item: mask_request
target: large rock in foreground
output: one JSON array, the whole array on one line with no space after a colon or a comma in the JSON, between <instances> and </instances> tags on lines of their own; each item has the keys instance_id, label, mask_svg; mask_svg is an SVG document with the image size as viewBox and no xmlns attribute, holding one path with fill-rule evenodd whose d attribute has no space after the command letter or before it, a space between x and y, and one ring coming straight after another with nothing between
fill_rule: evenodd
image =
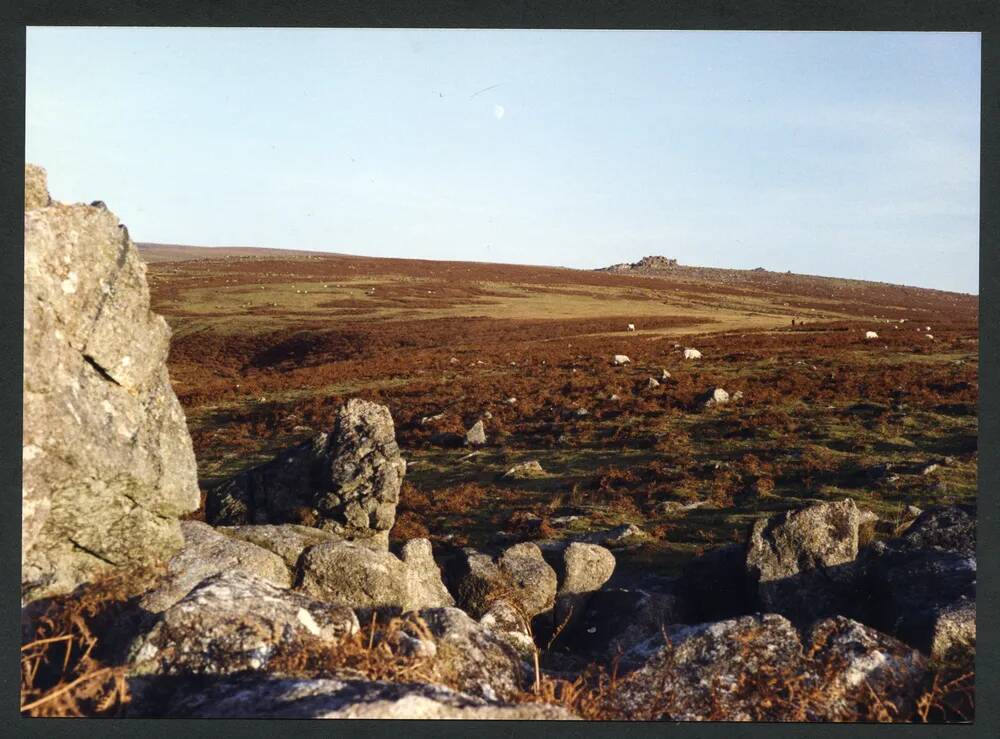
<instances>
[{"instance_id":1,"label":"large rock in foreground","mask_svg":"<svg viewBox=\"0 0 1000 739\"><path fill-rule=\"evenodd\" d=\"M578 718L561 707L537 703L514 705L500 705L437 685L417 683L394 683L356 679L247 678L234 676L182 686L162 705L143 705L142 701L130 708L130 716L187 718L382 719L543 720L570 720Z\"/></svg>"},{"instance_id":2,"label":"large rock in foreground","mask_svg":"<svg viewBox=\"0 0 1000 739\"><path fill-rule=\"evenodd\" d=\"M270 462L249 469L222 483L209 492L206 503L206 520L217 525L309 523L349 538L366 538L377 532L388 532L395 520L395 512L405 469L395 438L393 421L387 407L360 399L351 399L338 410L332 432L319 434L311 440L287 450Z\"/></svg>"},{"instance_id":3,"label":"large rock in foreground","mask_svg":"<svg viewBox=\"0 0 1000 739\"><path fill-rule=\"evenodd\" d=\"M299 594L277 588L259 578L239 573L224 573L207 579L160 615L147 633L135 640L129 651L130 672L135 675L219 674L266 669L269 661L278 650L293 651L297 645L310 642L330 645L359 630L359 622L351 608L313 601Z\"/></svg>"},{"instance_id":4,"label":"large rock in foreground","mask_svg":"<svg viewBox=\"0 0 1000 739\"><path fill-rule=\"evenodd\" d=\"M184 548L169 561L166 574L154 589L144 595L140 603L143 608L154 613L162 612L180 600L201 582L214 575L238 573L257 577L274 586L288 589L292 584L291 572L281 557L265 549L248 542L227 537L207 524L197 521L185 521L180 523L185 540Z\"/></svg>"},{"instance_id":5,"label":"large rock in foreground","mask_svg":"<svg viewBox=\"0 0 1000 739\"><path fill-rule=\"evenodd\" d=\"M26 166L24 233L22 597L26 600L67 592L106 568L132 568L168 559L183 543L177 517L196 509L199 502L195 460L183 412L171 387L166 365L170 332L165 320L151 311L145 267L122 223L102 205L66 205L49 201L42 168Z\"/></svg>"},{"instance_id":6,"label":"large rock in foreground","mask_svg":"<svg viewBox=\"0 0 1000 739\"><path fill-rule=\"evenodd\" d=\"M667 629L658 649L648 661L621 683L616 699L621 714L640 720L809 721L854 721L867 719L866 707L872 703L870 691L904 712L921 691L927 663L918 652L875 630L845 618L827 619L814 627L806 650L795 627L785 618L773 613L705 624Z\"/></svg>"}]
</instances>

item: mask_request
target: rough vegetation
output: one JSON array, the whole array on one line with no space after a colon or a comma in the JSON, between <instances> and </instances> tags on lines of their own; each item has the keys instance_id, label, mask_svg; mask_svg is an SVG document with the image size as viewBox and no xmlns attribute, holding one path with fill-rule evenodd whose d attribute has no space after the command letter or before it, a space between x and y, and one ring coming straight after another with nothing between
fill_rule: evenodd
<instances>
[{"instance_id":1,"label":"rough vegetation","mask_svg":"<svg viewBox=\"0 0 1000 739\"><path fill-rule=\"evenodd\" d=\"M145 404L135 442L124 455L115 436L40 416L34 432L51 449L81 448L25 488L27 556L43 542L50 574L34 578L22 615L22 712L27 715L849 721L969 721L974 715L977 332L976 298L879 284L683 267L658 258L604 272L255 252L203 254L183 247L147 248L151 293L174 332L165 366L167 333L142 300L146 281L126 237L119 245L136 303L108 299L102 349L60 348L63 363L81 360L97 374L98 395L81 394L82 376L53 374L43 402L70 402L87 417L120 387ZM93 537L109 555L92 569L65 555L62 490L121 494L109 481L126 474L149 489L115 525L76 514L72 538ZM25 230L55 208L29 168ZM193 456L186 472L164 466L186 442L195 452L202 505L178 523L198 503ZM73 282L84 305L103 290L80 270ZM53 250L90 232L82 227L39 240ZM153 332L152 350L130 354L136 325ZM147 510L173 538L168 546L145 528ZM105 233L106 209L75 205ZM166 366L187 416L163 414L173 396ZM71 280L57 259L36 278ZM45 353L26 328L26 358ZM179 495L173 508L159 502L167 490ZM116 376L124 353L133 369Z\"/></svg>"}]
</instances>

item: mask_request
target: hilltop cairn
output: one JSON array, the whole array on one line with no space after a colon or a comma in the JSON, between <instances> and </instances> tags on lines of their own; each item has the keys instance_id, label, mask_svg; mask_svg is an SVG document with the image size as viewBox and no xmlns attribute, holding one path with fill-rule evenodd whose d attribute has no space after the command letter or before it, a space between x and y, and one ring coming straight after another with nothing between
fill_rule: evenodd
<instances>
[{"instance_id":1,"label":"hilltop cairn","mask_svg":"<svg viewBox=\"0 0 1000 739\"><path fill-rule=\"evenodd\" d=\"M332 430L287 450L271 461L243 471L209 491L206 503L206 517L210 524L222 525L305 523L349 539L379 538L387 544L387 535L393 524L405 467L395 438L394 425L388 408L362 399L351 399L337 411Z\"/></svg>"},{"instance_id":2,"label":"hilltop cairn","mask_svg":"<svg viewBox=\"0 0 1000 739\"><path fill-rule=\"evenodd\" d=\"M647 271L662 271L678 267L678 261L674 258L669 258L658 255L652 255L644 257L637 262L631 263L619 263L606 268L605 271L614 272Z\"/></svg>"},{"instance_id":3,"label":"hilltop cairn","mask_svg":"<svg viewBox=\"0 0 1000 739\"><path fill-rule=\"evenodd\" d=\"M166 366L170 331L164 319L151 311L146 269L123 224L101 203L67 205L50 200L44 168L25 165L23 379L22 598L26 601L70 591L108 568L132 568L168 558L184 544L178 517L197 508L199 501L195 459L183 412L172 389Z\"/></svg>"}]
</instances>

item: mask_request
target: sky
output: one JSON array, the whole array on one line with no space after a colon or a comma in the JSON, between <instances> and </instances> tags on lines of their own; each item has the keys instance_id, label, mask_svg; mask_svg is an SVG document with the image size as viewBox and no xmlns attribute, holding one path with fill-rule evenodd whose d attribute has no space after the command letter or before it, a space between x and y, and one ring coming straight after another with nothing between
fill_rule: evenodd
<instances>
[{"instance_id":1,"label":"sky","mask_svg":"<svg viewBox=\"0 0 1000 739\"><path fill-rule=\"evenodd\" d=\"M216 246L264 246L396 257L467 260L595 268L659 253L689 265L768 269L873 280L978 293L980 42L979 34L617 31L463 31L459 30L34 28L27 30L26 159L48 169L50 193L61 202L106 201L137 241Z\"/></svg>"}]
</instances>

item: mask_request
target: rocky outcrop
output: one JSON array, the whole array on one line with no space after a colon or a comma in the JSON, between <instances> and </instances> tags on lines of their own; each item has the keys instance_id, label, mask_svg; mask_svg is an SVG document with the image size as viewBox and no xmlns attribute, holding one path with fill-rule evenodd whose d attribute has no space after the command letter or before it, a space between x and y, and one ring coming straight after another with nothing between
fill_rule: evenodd
<instances>
[{"instance_id":1,"label":"rocky outcrop","mask_svg":"<svg viewBox=\"0 0 1000 739\"><path fill-rule=\"evenodd\" d=\"M185 541L184 548L169 561L166 575L154 589L144 595L141 601L142 607L151 612L158 613L177 603L202 581L214 575L225 573L239 573L256 577L278 588L289 588L292 584L291 572L282 558L272 552L245 541L225 536L210 526L198 521L183 521L181 526Z\"/></svg>"},{"instance_id":2,"label":"rocky outcrop","mask_svg":"<svg viewBox=\"0 0 1000 739\"><path fill-rule=\"evenodd\" d=\"M164 319L151 311L145 267L123 225L104 205L67 205L49 201L43 169L29 165L25 168L23 389L22 596L25 600L66 592L107 568L134 568L170 558L183 544L178 517L199 507L195 459L183 412L171 387L166 366L170 331Z\"/></svg>"},{"instance_id":3,"label":"rocky outcrop","mask_svg":"<svg viewBox=\"0 0 1000 739\"><path fill-rule=\"evenodd\" d=\"M562 707L539 703L501 705L441 686L417 683L394 683L356 679L301 679L276 677L264 679L233 676L183 685L166 700L150 705L148 700L135 702L130 711L131 716L167 716L175 718L376 719L549 720L570 720L578 718Z\"/></svg>"},{"instance_id":4,"label":"rocky outcrop","mask_svg":"<svg viewBox=\"0 0 1000 739\"><path fill-rule=\"evenodd\" d=\"M453 605L453 600L441 581L440 572L431 554L430 543L426 540L412 540L403 547L403 559L388 551L374 551L355 542L341 541L316 545L307 550L301 558L297 589L306 594L328 602L344 604L354 608L397 608L404 611Z\"/></svg>"},{"instance_id":5,"label":"rocky outcrop","mask_svg":"<svg viewBox=\"0 0 1000 739\"><path fill-rule=\"evenodd\" d=\"M333 644L360 629L357 618L351 609L314 601L293 592L279 589L258 578L239 573L223 573L203 581L182 599L160 614L149 631L134 641L129 651L130 672L135 675L225 674L250 670L266 670L269 661L279 648L288 651L305 642Z\"/></svg>"},{"instance_id":6,"label":"rocky outcrop","mask_svg":"<svg viewBox=\"0 0 1000 739\"><path fill-rule=\"evenodd\" d=\"M206 501L206 517L211 524L223 525L300 523L314 520L316 526L348 538L369 538L377 532L386 532L392 527L405 468L395 437L393 421L388 408L360 399L351 399L337 411L332 432L319 434L309 441L287 450L270 462L244 471L212 489Z\"/></svg>"},{"instance_id":7,"label":"rocky outcrop","mask_svg":"<svg viewBox=\"0 0 1000 739\"><path fill-rule=\"evenodd\" d=\"M854 562L858 554L860 514L852 499L835 503L823 503L756 521L751 532L746 557L747 569L756 586L761 610L782 613L800 623L807 623L822 616L846 613L854 597L856 573Z\"/></svg>"}]
</instances>

